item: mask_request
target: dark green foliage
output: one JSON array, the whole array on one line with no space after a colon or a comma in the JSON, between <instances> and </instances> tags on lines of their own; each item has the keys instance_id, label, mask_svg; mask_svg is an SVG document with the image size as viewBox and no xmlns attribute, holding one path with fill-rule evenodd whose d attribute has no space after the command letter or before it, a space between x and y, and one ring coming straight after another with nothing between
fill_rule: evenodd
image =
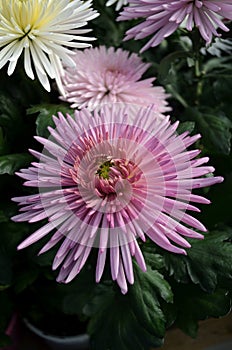
<instances>
[{"instance_id":1,"label":"dark green foliage","mask_svg":"<svg viewBox=\"0 0 232 350\"><path fill-rule=\"evenodd\" d=\"M222 112L213 110L209 108L204 110L197 108L186 108L185 114L188 118L196 122L199 130L203 137L202 141L206 147L208 152L217 153L228 155L230 154L231 146L231 139L232 135L231 133L232 123Z\"/></svg>"},{"instance_id":2,"label":"dark green foliage","mask_svg":"<svg viewBox=\"0 0 232 350\"><path fill-rule=\"evenodd\" d=\"M174 294L176 295L176 300L175 298L174 303L176 310L176 320L175 324L187 334L192 337L196 337L198 328L198 321L206 319L210 317L218 317L226 315L230 311L231 305L231 301L227 291L223 290L216 290L214 293L210 294L204 292L200 289L195 286L191 285L182 285L178 284L174 290Z\"/></svg>"},{"instance_id":3,"label":"dark green foliage","mask_svg":"<svg viewBox=\"0 0 232 350\"><path fill-rule=\"evenodd\" d=\"M18 212L17 206L10 201L12 197L34 193L33 189L22 187L22 180L15 176L15 172L28 166L33 159L28 152L28 147L41 151L41 145L34 141L33 136L49 137L48 125L54 127L53 116L60 112L73 116L74 111L59 99L58 91L54 89L50 94L44 91L37 81L31 81L20 66L10 78L4 69L0 69L0 188L1 192L0 205L0 348L10 342L5 332L14 309L18 310L41 327L48 314L53 323L66 323L60 321L63 316L75 320L88 322L88 331L91 337L91 350L148 350L162 345L167 328L174 324L192 337L197 335L198 321L213 317L220 317L229 312L231 307L232 275L232 219L231 214L232 192L232 164L231 149L232 105L231 96L232 84L231 53L224 50L225 43L217 48L202 50L203 44L196 29L191 33L182 30L176 32L155 48L151 48L141 55L144 61L150 63L150 67L143 78L158 77L154 84L163 86L170 95L169 101L172 108L170 112L172 121L180 120L180 124L177 130L179 134L187 131L192 135L200 132L203 136L193 147L201 149L204 156L209 156L211 165L215 166L217 174L225 177L224 183L210 189L198 190L197 194L206 195L213 203L208 206L200 206L202 213L192 213L201 220L209 230L204 240L189 240L192 246L187 256L176 255L163 250L148 240L145 244L140 242L147 266L147 272L142 272L134 262L135 283L129 289L127 295L122 295L117 283L111 280L108 261L101 283L95 284L96 251L92 253L81 273L68 285L56 283L57 271L52 271L51 266L58 246L40 256L36 255L49 238L45 237L42 241L18 253L17 248L19 243L43 224L13 223L10 218ZM117 15L113 7L105 7L105 0L94 0L93 4L101 15L90 24L97 41L93 42L94 46L102 45L118 47L138 53L147 39L122 42L126 30L140 21L116 22ZM78 328L74 322L74 331Z\"/></svg>"},{"instance_id":4,"label":"dark green foliage","mask_svg":"<svg viewBox=\"0 0 232 350\"><path fill-rule=\"evenodd\" d=\"M180 256L164 252L165 266L168 272L177 282L186 283L191 281L195 284L199 284L203 290L210 293L214 291L220 281L225 283L232 278L232 270L231 266L232 254L232 246L231 242L232 236L232 230L229 228L222 228L222 229L205 234L204 240L189 240L192 246L188 251L188 256Z\"/></svg>"},{"instance_id":5,"label":"dark green foliage","mask_svg":"<svg viewBox=\"0 0 232 350\"><path fill-rule=\"evenodd\" d=\"M181 134L187 131L191 134L193 131L195 127L195 123L193 122L189 122L185 121L187 122L180 123L180 125L179 125L177 130L178 134Z\"/></svg>"},{"instance_id":6,"label":"dark green foliage","mask_svg":"<svg viewBox=\"0 0 232 350\"><path fill-rule=\"evenodd\" d=\"M161 308L160 302L162 299L169 303L172 302L172 292L168 283L158 271L151 269L148 264L147 272L143 273L134 263L135 277L135 284L129 288L129 293L123 296L118 289L113 288L107 285L101 287L93 299L92 303L85 308L85 312L91 317L88 330L92 338L92 345L93 349L99 349L100 346L103 349L132 349L135 343L138 349L149 349L153 347L161 346L165 331L165 318ZM114 329L113 333L107 330Z\"/></svg>"},{"instance_id":7,"label":"dark green foliage","mask_svg":"<svg viewBox=\"0 0 232 350\"><path fill-rule=\"evenodd\" d=\"M54 127L55 125L53 121L53 116L57 116L57 113L60 112L66 115L66 113L73 115L73 111L68 105L62 104L39 104L41 105L34 106L30 108L27 110L27 114L30 115L38 114L38 115L36 119L36 134L40 136L47 137L49 137L50 132L46 129L50 126Z\"/></svg>"},{"instance_id":8,"label":"dark green foliage","mask_svg":"<svg viewBox=\"0 0 232 350\"><path fill-rule=\"evenodd\" d=\"M19 170L28 166L33 159L34 158L27 153L21 153L19 154L12 154L8 155L0 156L0 175L5 174L13 175L15 172L15 171Z\"/></svg>"}]
</instances>

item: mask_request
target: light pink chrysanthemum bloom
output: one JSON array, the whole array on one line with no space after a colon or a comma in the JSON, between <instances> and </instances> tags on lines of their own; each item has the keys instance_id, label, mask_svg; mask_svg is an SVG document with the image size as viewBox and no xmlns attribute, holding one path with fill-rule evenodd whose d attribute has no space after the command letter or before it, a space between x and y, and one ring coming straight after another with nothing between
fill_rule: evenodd
<instances>
[{"instance_id":1,"label":"light pink chrysanthemum bloom","mask_svg":"<svg viewBox=\"0 0 232 350\"><path fill-rule=\"evenodd\" d=\"M141 77L150 66L150 63L143 63L141 59L137 54L111 47L107 49L104 45L97 48L92 48L82 51L76 51L76 54L72 57L76 64L75 68L65 67L65 73L63 77L63 87L66 93L66 97L61 97L61 99L70 103L72 108L80 108L87 107L91 110L98 108L104 104L117 102L135 104L138 106L147 106L153 104L153 108L160 113L166 112L171 109L167 105L166 99L168 96L165 92L163 87L159 86L153 86L152 83L156 78L150 78L141 80Z\"/></svg>"},{"instance_id":2,"label":"light pink chrysanthemum bloom","mask_svg":"<svg viewBox=\"0 0 232 350\"><path fill-rule=\"evenodd\" d=\"M178 123L171 124L169 118L156 118L152 109L142 109L136 114L128 114L129 108L117 108L105 106L99 112L95 111L94 116L86 109L75 111L75 117L60 115L53 118L57 128L49 128L51 139L35 137L44 147L43 153L31 152L40 162L35 162L27 169L22 169L18 175L27 181L23 184L40 189L39 193L12 199L21 206L21 213L12 219L17 222L25 221L34 222L48 218L48 223L35 232L19 245L18 249L24 248L50 234L50 239L40 252L40 254L61 243L54 260L53 269L61 266L57 281L68 283L78 274L86 262L93 247L98 247L98 256L96 266L96 281L100 282L104 269L108 252L112 278L117 281L123 294L127 292L127 282L134 284L132 257L134 257L141 269L145 272L146 266L138 239L145 241L147 237L166 250L176 253L185 254L190 245L184 237L203 238L201 234L191 228L206 232L205 227L185 210L200 211L189 202L208 204L208 199L192 193L193 189L220 183L223 177L203 177L215 170L211 166L203 165L209 161L208 157L198 158L199 150L187 150L201 135L189 136L187 131L179 136L176 132Z\"/></svg>"},{"instance_id":3,"label":"light pink chrysanthemum bloom","mask_svg":"<svg viewBox=\"0 0 232 350\"><path fill-rule=\"evenodd\" d=\"M220 36L216 29L219 28L225 31L230 31L229 30L222 21L223 17L232 20L232 0L176 0L172 1L156 0L128 0L129 4L120 15L118 20L129 20L137 18L143 18L145 21L128 30L126 34L125 41L133 38L138 39L142 39L148 36L152 35L151 38L141 51L144 51L150 47L154 47L160 44L163 40L177 30L180 25L190 31L196 26L199 30L201 35L207 44L211 42L213 35Z\"/></svg>"},{"instance_id":4,"label":"light pink chrysanthemum bloom","mask_svg":"<svg viewBox=\"0 0 232 350\"><path fill-rule=\"evenodd\" d=\"M116 8L115 6L116 11L120 10L122 7L128 4L128 0L109 0L106 2L106 6L110 6L116 3Z\"/></svg>"}]
</instances>

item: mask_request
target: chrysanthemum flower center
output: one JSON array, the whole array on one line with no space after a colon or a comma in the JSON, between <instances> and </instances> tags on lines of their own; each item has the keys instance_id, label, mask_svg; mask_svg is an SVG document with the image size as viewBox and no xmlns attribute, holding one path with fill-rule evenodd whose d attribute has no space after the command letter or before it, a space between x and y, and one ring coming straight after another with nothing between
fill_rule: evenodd
<instances>
[{"instance_id":1,"label":"chrysanthemum flower center","mask_svg":"<svg viewBox=\"0 0 232 350\"><path fill-rule=\"evenodd\" d=\"M113 165L112 161L110 160L108 161L107 161L100 165L99 169L97 170L96 174L98 174L100 178L107 179L109 179L109 175L110 167L114 166Z\"/></svg>"},{"instance_id":2,"label":"chrysanthemum flower center","mask_svg":"<svg viewBox=\"0 0 232 350\"><path fill-rule=\"evenodd\" d=\"M35 35L38 35L40 28L44 27L54 19L58 14L58 6L54 7L48 0L42 0L40 1L36 0L31 3L31 5L28 5L29 1L27 0L14 0L15 6L15 12L8 11L3 2L1 10L3 11L4 16L14 28L14 34L18 35L17 39L23 38L27 37L32 40L35 38Z\"/></svg>"},{"instance_id":3,"label":"chrysanthemum flower center","mask_svg":"<svg viewBox=\"0 0 232 350\"><path fill-rule=\"evenodd\" d=\"M137 179L140 172L138 168L133 162L122 159L116 159L114 160L108 160L102 163L99 167L96 173L95 182L95 190L98 196L103 199L107 199L108 201L112 201L117 197L123 196L123 194L127 189L128 185L132 184Z\"/></svg>"},{"instance_id":4,"label":"chrysanthemum flower center","mask_svg":"<svg viewBox=\"0 0 232 350\"><path fill-rule=\"evenodd\" d=\"M37 30L43 25L46 25L51 19L55 17L56 11L53 10L53 12L51 15L51 7L47 0L39 1L41 2L35 1L29 7L28 0L19 0L15 2L16 10L19 14L19 16L15 18L10 12L9 15L9 21L12 21L13 16L15 21L14 23L16 32L21 35L22 38L26 36L30 37L30 33L35 32L32 34L37 34ZM46 13L45 11L46 8ZM32 39L34 38L29 38Z\"/></svg>"},{"instance_id":5,"label":"chrysanthemum flower center","mask_svg":"<svg viewBox=\"0 0 232 350\"><path fill-rule=\"evenodd\" d=\"M120 71L116 69L110 68L112 69L108 69L105 74L105 86L106 92L105 90L105 95L113 94L114 95L120 92L120 90L124 84L124 80L126 79L125 75Z\"/></svg>"}]
</instances>

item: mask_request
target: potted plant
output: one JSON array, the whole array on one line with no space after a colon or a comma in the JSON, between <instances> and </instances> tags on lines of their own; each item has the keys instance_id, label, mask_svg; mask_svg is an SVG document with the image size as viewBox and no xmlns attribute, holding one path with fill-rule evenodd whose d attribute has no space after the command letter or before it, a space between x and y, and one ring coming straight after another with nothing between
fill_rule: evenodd
<instances>
[{"instance_id":1,"label":"potted plant","mask_svg":"<svg viewBox=\"0 0 232 350\"><path fill-rule=\"evenodd\" d=\"M164 342L166 331L173 326L196 338L199 320L226 315L231 310L232 238L230 205L231 199L231 49L231 4L227 1L158 1L107 1L52 0L4 1L0 2L1 17L0 80L0 172L1 176L0 225L0 344L3 348L11 343L5 332L15 312L29 328L53 343L55 349L62 349L65 336L70 338L64 349L78 348L74 343L78 334L84 334L79 348L122 350L160 348Z\"/></svg>"}]
</instances>

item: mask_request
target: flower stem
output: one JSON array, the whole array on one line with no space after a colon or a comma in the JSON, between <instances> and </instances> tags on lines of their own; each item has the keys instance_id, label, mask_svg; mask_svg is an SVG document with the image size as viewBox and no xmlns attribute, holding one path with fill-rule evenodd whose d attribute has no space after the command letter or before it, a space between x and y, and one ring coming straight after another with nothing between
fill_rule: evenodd
<instances>
[{"instance_id":1,"label":"flower stem","mask_svg":"<svg viewBox=\"0 0 232 350\"><path fill-rule=\"evenodd\" d=\"M203 79L202 81L203 74L201 60L201 55L200 50L202 46L202 40L199 32L197 28L196 30L193 31L191 36L193 48L194 68L194 73L196 84L196 89L195 104L198 105L199 103L200 98L202 94L203 84Z\"/></svg>"}]
</instances>

